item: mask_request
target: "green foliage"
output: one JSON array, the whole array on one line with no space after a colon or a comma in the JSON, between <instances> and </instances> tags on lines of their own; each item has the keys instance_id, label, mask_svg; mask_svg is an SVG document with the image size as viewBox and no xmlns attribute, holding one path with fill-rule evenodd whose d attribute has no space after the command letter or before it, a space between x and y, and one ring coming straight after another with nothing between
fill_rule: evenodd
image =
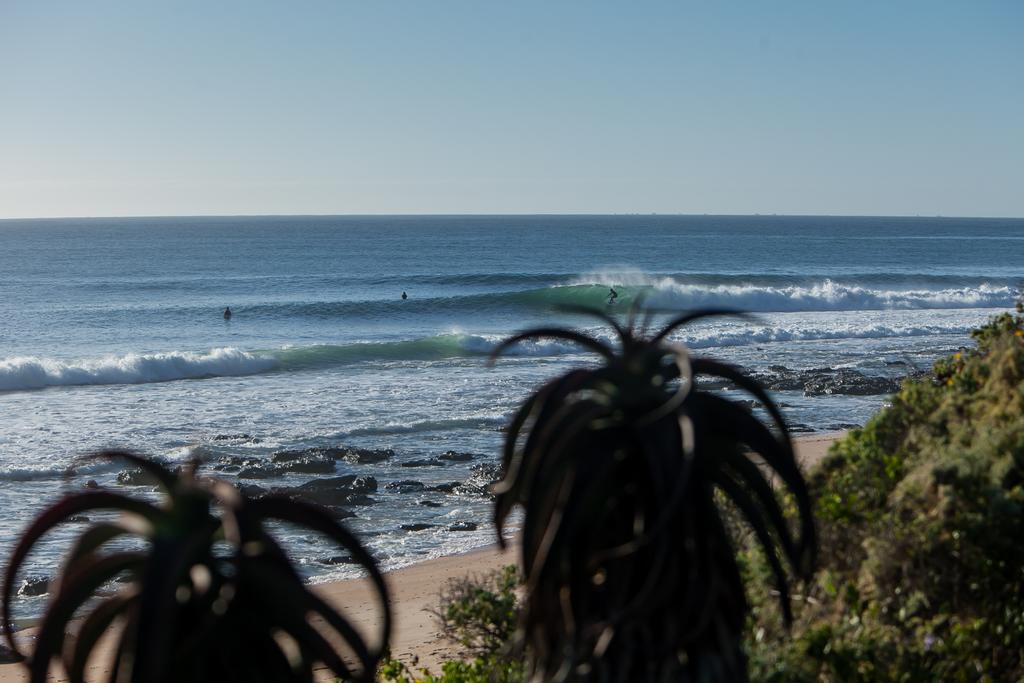
<instances>
[{"instance_id":1,"label":"green foliage","mask_svg":"<svg viewBox=\"0 0 1024 683\"><path fill-rule=\"evenodd\" d=\"M787 638L770 596L756 595L749 647L754 678L767 681L1024 681L1024 474L1024 315L1001 314L973 334L978 346L937 362L933 378L907 382L888 407L836 445L809 484L816 495L823 568L797 609L791 639ZM745 567L753 579L765 571L763 559L751 550Z\"/></svg>"},{"instance_id":2,"label":"green foliage","mask_svg":"<svg viewBox=\"0 0 1024 683\"><path fill-rule=\"evenodd\" d=\"M110 451L95 457L127 460L153 478L164 497L159 505L103 490L72 494L42 512L19 540L6 573L3 588L3 621L9 645L21 655L11 630L11 602L19 568L37 541L59 524L87 511L116 511L120 519L91 525L69 550L27 662L33 683L44 683L55 670L54 663L59 659L70 682L81 683L88 658L105 633L115 638L114 668L109 680L155 683L174 681L312 681L314 664L321 663L345 680L372 680L377 663L388 640L391 620L385 583L372 558L350 533L317 507L272 496L252 502L224 481L197 477L195 463L178 475L153 462L131 453ZM370 575L382 613L378 647L370 647L345 619L306 587L278 542L264 529L267 522L283 522L302 526L341 545ZM68 637L69 622L81 611L86 613L74 637ZM115 579L122 587L112 592Z\"/></svg>"},{"instance_id":3,"label":"green foliage","mask_svg":"<svg viewBox=\"0 0 1024 683\"><path fill-rule=\"evenodd\" d=\"M618 333L618 350L592 337L560 328L533 329L503 342L494 355L523 340L540 337L567 339L599 354L605 362L596 369L576 369L544 385L524 403L510 424L503 455L504 479L495 486L498 538L506 517L517 504L525 508L521 553L526 585L522 617L529 677L544 680L668 680L745 681L746 669L741 643L748 607L723 504L725 500L751 530L768 563L770 580L783 615L789 611L789 583L784 561L799 575L808 576L814 561L815 536L810 500L781 414L762 388L736 369L709 359L696 358L666 338L674 329L715 312L708 311L680 317L649 337L632 314L625 328L601 313L579 310L600 318ZM775 434L741 405L700 389L695 380L702 375L723 379L753 395L769 411ZM776 486L789 493L790 515L785 514L767 473L771 471Z\"/></svg>"},{"instance_id":4,"label":"green foliage","mask_svg":"<svg viewBox=\"0 0 1024 683\"><path fill-rule=\"evenodd\" d=\"M379 668L380 680L389 683L519 683L525 679L522 658L515 650L515 635L519 614L519 607L516 592L520 579L516 566L510 565L481 576L452 579L442 589L438 608L434 613L442 628L442 633L451 641L458 643L472 657L468 661L456 660L444 662L440 675L435 675L425 668L417 669L417 674L399 660L386 658Z\"/></svg>"},{"instance_id":5,"label":"green foliage","mask_svg":"<svg viewBox=\"0 0 1024 683\"><path fill-rule=\"evenodd\" d=\"M385 683L521 683L525 677L522 661L511 660L491 654L483 654L468 661L454 660L444 662L440 675L435 675L426 669L419 669L417 673L412 672L409 667L397 660L385 659L379 668L380 676L379 680Z\"/></svg>"},{"instance_id":6,"label":"green foliage","mask_svg":"<svg viewBox=\"0 0 1024 683\"><path fill-rule=\"evenodd\" d=\"M467 652L478 657L498 657L508 653L517 625L518 615L516 589L520 581L516 567L510 565L479 577L466 577L449 580L442 589L439 609L433 613L441 625L442 632L447 639L459 644Z\"/></svg>"}]
</instances>

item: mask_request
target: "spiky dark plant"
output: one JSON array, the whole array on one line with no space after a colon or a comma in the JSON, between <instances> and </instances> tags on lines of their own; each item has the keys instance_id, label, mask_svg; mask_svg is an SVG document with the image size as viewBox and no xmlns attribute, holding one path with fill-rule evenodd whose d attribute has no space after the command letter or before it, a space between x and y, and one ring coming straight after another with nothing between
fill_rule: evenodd
<instances>
[{"instance_id":1,"label":"spiky dark plant","mask_svg":"<svg viewBox=\"0 0 1024 683\"><path fill-rule=\"evenodd\" d=\"M322 664L344 680L370 681L389 638L391 621L386 585L372 558L352 534L316 506L275 497L248 500L226 481L197 476L195 463L176 474L148 459L127 452L107 451L94 457L128 460L155 480L164 498L159 505L100 489L70 494L40 514L19 540L6 572L3 588L3 619L8 643L23 657L33 682L43 683L59 659L70 682L82 682L85 667L104 633L113 634L114 644L109 680L154 683L177 681L312 681L314 665ZM283 549L266 529L267 522L287 522L321 534L345 548L368 573L381 609L379 642L369 645L351 623L306 587ZM80 535L69 551L55 585L31 653L21 652L12 634L11 605L18 570L37 541L57 525L85 511L119 511L116 521L95 523ZM74 636L68 636L70 620L85 612ZM115 578L125 582L114 593L110 587Z\"/></svg>"},{"instance_id":2,"label":"spiky dark plant","mask_svg":"<svg viewBox=\"0 0 1024 683\"><path fill-rule=\"evenodd\" d=\"M816 542L810 499L781 413L763 389L736 368L710 359L692 357L685 348L668 340L669 333L691 322L727 311L704 311L679 316L653 335L646 336L647 319L638 327L635 309L626 326L597 311L576 311L597 316L616 331L619 349L584 333L555 327L533 329L504 340L492 358L525 339L554 338L571 341L602 356L600 367L573 370L541 386L513 416L504 446L502 480L495 485L497 537L516 504L525 507L521 548L526 587L522 622L532 680L657 681L744 681L748 678L740 640L749 609L722 502L727 498L752 529L769 562L785 617L790 619L788 577L781 557L803 578L813 570ZM699 387L700 375L725 380L755 397L769 414L774 432L741 405ZM790 504L776 498L775 482L788 490ZM782 510L792 504L792 516Z\"/></svg>"}]
</instances>

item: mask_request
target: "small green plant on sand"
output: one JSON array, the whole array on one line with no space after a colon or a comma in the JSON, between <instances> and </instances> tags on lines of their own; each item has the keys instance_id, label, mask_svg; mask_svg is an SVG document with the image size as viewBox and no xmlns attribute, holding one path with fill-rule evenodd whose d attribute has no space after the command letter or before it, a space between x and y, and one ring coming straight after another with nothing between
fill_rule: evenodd
<instances>
[{"instance_id":1,"label":"small green plant on sand","mask_svg":"<svg viewBox=\"0 0 1024 683\"><path fill-rule=\"evenodd\" d=\"M410 667L395 659L385 659L380 668L380 680L390 683L517 683L523 680L524 673L521 653L515 650L515 632L518 622L519 611L516 590L521 580L515 567L511 565L483 575L449 580L441 591L438 608L433 612L445 637L458 645L469 658L445 662L440 671L435 674L424 668Z\"/></svg>"},{"instance_id":2,"label":"small green plant on sand","mask_svg":"<svg viewBox=\"0 0 1024 683\"><path fill-rule=\"evenodd\" d=\"M442 589L438 609L432 613L439 623L443 634L447 639L458 644L466 652L474 656L499 656L503 654L512 655L509 651L517 625L518 614L516 589L520 582L520 578L514 565L510 565L481 576L450 579Z\"/></svg>"}]
</instances>

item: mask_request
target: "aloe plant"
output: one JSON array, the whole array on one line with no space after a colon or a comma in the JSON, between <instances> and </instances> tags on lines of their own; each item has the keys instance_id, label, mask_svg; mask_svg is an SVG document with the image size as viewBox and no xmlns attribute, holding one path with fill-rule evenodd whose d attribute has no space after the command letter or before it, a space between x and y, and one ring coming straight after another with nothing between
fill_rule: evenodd
<instances>
[{"instance_id":1,"label":"aloe plant","mask_svg":"<svg viewBox=\"0 0 1024 683\"><path fill-rule=\"evenodd\" d=\"M59 660L69 681L82 682L87 661L105 632L113 635L114 645L109 680L153 683L169 681L312 681L314 665L322 665L344 680L371 681L390 634L391 618L386 585L372 558L352 534L315 506L275 497L248 500L225 481L198 476L195 463L176 474L148 459L127 452L107 451L94 457L126 460L156 480L163 499L158 505L101 489L70 494L40 514L16 544L3 583L3 622L8 644L23 658L33 682L44 682ZM345 548L370 577L381 612L380 631L376 644L370 646L348 620L306 587L282 547L266 529L267 522L286 522L320 533ZM31 652L22 652L12 635L11 602L19 569L36 543L57 525L82 512L105 510L121 513L115 521L95 523L80 535L67 553ZM75 635L68 636L69 622L80 617ZM111 587L114 579L123 581L115 592Z\"/></svg>"},{"instance_id":2,"label":"aloe plant","mask_svg":"<svg viewBox=\"0 0 1024 683\"><path fill-rule=\"evenodd\" d=\"M495 520L500 544L506 519L517 504L525 509L520 542L526 588L522 624L532 680L638 681L643 680L743 681L748 678L741 643L748 607L725 505L731 505L750 527L769 564L786 620L790 619L788 565L798 577L809 577L815 561L816 539L809 496L782 415L766 392L738 369L714 360L694 357L668 336L682 326L722 311L704 311L678 316L654 334L646 335L647 318L639 326L635 309L625 325L597 311L576 311L599 317L615 331L618 348L587 334L557 327L532 329L505 340L494 352L492 360L518 342L539 337L572 341L602 357L600 366L573 370L539 387L514 414L504 443L502 480L496 484ZM770 426L759 421L745 406L700 388L701 376L725 380L753 396L770 416ZM776 496L776 485L788 492L785 501Z\"/></svg>"}]
</instances>

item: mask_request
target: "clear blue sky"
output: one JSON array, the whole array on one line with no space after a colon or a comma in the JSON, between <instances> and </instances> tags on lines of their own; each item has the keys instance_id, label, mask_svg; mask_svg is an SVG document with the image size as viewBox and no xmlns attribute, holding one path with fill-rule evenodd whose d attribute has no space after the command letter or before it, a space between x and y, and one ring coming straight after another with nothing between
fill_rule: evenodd
<instances>
[{"instance_id":1,"label":"clear blue sky","mask_svg":"<svg viewBox=\"0 0 1024 683\"><path fill-rule=\"evenodd\" d=\"M288 3L0 0L0 217L199 214L620 212L1024 215L1024 2L621 2L341 1Z\"/></svg>"}]
</instances>

